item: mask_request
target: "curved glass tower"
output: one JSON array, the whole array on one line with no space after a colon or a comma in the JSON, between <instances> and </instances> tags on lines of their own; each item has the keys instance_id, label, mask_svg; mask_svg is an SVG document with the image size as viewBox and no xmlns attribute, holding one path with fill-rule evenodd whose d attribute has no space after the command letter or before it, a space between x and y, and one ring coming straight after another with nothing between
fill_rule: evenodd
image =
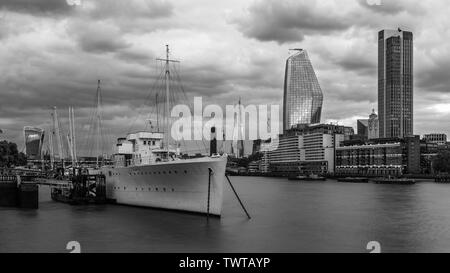
<instances>
[{"instance_id":1,"label":"curved glass tower","mask_svg":"<svg viewBox=\"0 0 450 273\"><path fill-rule=\"evenodd\" d=\"M27 126L28 127L24 127L25 147L25 152L28 158L32 160L37 160L42 159L42 149L44 138L44 130L40 128L31 127Z\"/></svg>"},{"instance_id":2,"label":"curved glass tower","mask_svg":"<svg viewBox=\"0 0 450 273\"><path fill-rule=\"evenodd\" d=\"M286 66L284 90L284 105L283 109L284 113L284 120L283 127L284 131L291 129L294 126L298 124L316 124L320 123L323 100L323 94L312 65L306 51L301 49L296 49L296 53L288 58L286 62Z\"/></svg>"}]
</instances>

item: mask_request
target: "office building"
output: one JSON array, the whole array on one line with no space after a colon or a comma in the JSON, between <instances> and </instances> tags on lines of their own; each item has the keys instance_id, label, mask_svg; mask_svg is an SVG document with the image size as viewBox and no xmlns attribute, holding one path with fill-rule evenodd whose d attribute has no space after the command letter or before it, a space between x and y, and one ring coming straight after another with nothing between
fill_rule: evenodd
<instances>
[{"instance_id":1,"label":"office building","mask_svg":"<svg viewBox=\"0 0 450 273\"><path fill-rule=\"evenodd\" d=\"M379 120L378 116L375 112L375 110L373 110L371 115L369 116L368 125L368 138L369 140L374 139L378 139L379 137Z\"/></svg>"},{"instance_id":2,"label":"office building","mask_svg":"<svg viewBox=\"0 0 450 273\"><path fill-rule=\"evenodd\" d=\"M413 135L413 33L399 29L397 30L383 30L379 32L378 37L378 93L379 137L382 138L402 138Z\"/></svg>"},{"instance_id":3,"label":"office building","mask_svg":"<svg viewBox=\"0 0 450 273\"><path fill-rule=\"evenodd\" d=\"M358 135L364 139L368 139L368 134L369 120L367 119L363 119L365 120L359 119L361 120L357 120L357 135Z\"/></svg>"},{"instance_id":4,"label":"office building","mask_svg":"<svg viewBox=\"0 0 450 273\"><path fill-rule=\"evenodd\" d=\"M38 160L42 159L42 150L44 139L44 130L40 128L30 127L24 127L25 149L25 153L28 159L33 160Z\"/></svg>"},{"instance_id":5,"label":"office building","mask_svg":"<svg viewBox=\"0 0 450 273\"><path fill-rule=\"evenodd\" d=\"M447 143L447 135L445 134L426 134L423 139L428 142L435 143L439 145L446 145Z\"/></svg>"},{"instance_id":6,"label":"office building","mask_svg":"<svg viewBox=\"0 0 450 273\"><path fill-rule=\"evenodd\" d=\"M359 142L346 142L336 149L336 174L343 176L370 176L374 177L385 176L400 176L404 174L419 174L421 171L421 162L420 164L421 153L420 136L413 136L402 139L396 138L371 140L363 143Z\"/></svg>"},{"instance_id":7,"label":"office building","mask_svg":"<svg viewBox=\"0 0 450 273\"><path fill-rule=\"evenodd\" d=\"M299 125L288 131L278 139L278 149L269 153L270 172L277 175L288 176L302 174L327 174L334 173L335 159L335 148L339 146L344 140L344 135L345 127L333 125Z\"/></svg>"},{"instance_id":8,"label":"office building","mask_svg":"<svg viewBox=\"0 0 450 273\"><path fill-rule=\"evenodd\" d=\"M318 124L321 120L321 116L323 100L323 96L322 91L312 65L310 60L306 51L301 49L297 49L295 54L289 57L286 62L284 90L283 115L283 128L285 132L298 124Z\"/></svg>"},{"instance_id":9,"label":"office building","mask_svg":"<svg viewBox=\"0 0 450 273\"><path fill-rule=\"evenodd\" d=\"M370 114L369 119L361 119L357 121L357 131L358 139L368 140L372 139L376 139L379 138L379 123L378 116L375 112L375 110L373 110L371 116Z\"/></svg>"}]
</instances>

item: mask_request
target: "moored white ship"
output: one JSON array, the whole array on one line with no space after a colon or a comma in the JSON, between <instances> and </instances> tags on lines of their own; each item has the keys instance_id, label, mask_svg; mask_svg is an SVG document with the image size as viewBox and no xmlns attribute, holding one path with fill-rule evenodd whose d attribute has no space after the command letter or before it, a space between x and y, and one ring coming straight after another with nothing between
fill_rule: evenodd
<instances>
[{"instance_id":1,"label":"moored white ship","mask_svg":"<svg viewBox=\"0 0 450 273\"><path fill-rule=\"evenodd\" d=\"M102 168L102 172L106 175L107 187L107 198L121 204L168 209L210 214L220 216L221 212L223 196L223 185L225 177L226 156L210 157L191 159L179 159L175 157L175 152L170 150L170 160L162 160L167 151L160 148L162 137L161 133L140 132L133 134L129 134L126 139L120 139L115 157L116 166Z\"/></svg>"},{"instance_id":2,"label":"moored white ship","mask_svg":"<svg viewBox=\"0 0 450 273\"><path fill-rule=\"evenodd\" d=\"M166 111L166 133L142 131L128 134L125 138L118 139L114 159L114 166L102 167L101 172L106 175L106 190L107 198L121 204L202 213L220 216L222 207L223 195L223 188L227 159L227 155L187 159L182 159L178 151L170 149L168 131L169 133L169 93L170 87L169 52L167 47L167 57L165 61Z\"/></svg>"}]
</instances>

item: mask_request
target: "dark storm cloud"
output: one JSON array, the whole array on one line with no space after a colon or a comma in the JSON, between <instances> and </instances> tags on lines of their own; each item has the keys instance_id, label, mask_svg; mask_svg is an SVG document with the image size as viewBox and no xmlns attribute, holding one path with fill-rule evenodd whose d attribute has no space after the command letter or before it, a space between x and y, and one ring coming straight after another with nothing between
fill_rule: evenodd
<instances>
[{"instance_id":1,"label":"dark storm cloud","mask_svg":"<svg viewBox=\"0 0 450 273\"><path fill-rule=\"evenodd\" d=\"M281 44L291 42L302 42L306 36L328 35L346 31L353 28L373 28L377 30L394 26L406 26L413 27L410 22L427 13L427 9L418 1L407 1L381 0L380 6L368 2L373 0L348 1L344 0L329 1L289 0L285 1L269 0L255 2L247 9L245 14L237 16L229 21L237 25L239 31L248 37L263 41L275 41Z\"/></svg>"},{"instance_id":2,"label":"dark storm cloud","mask_svg":"<svg viewBox=\"0 0 450 273\"><path fill-rule=\"evenodd\" d=\"M98 53L116 52L117 51L131 46L123 37L123 36L119 29L114 24L110 24L105 22L85 22L77 21L70 26L68 30L69 35L74 36L76 41L81 48L83 50L87 52Z\"/></svg>"},{"instance_id":3,"label":"dark storm cloud","mask_svg":"<svg viewBox=\"0 0 450 273\"><path fill-rule=\"evenodd\" d=\"M450 72L449 74L450 68L450 61L448 58L446 61L442 60L436 62L434 67L429 69L424 73L418 73L416 77L417 86L426 92L434 92L445 93L450 94Z\"/></svg>"},{"instance_id":4,"label":"dark storm cloud","mask_svg":"<svg viewBox=\"0 0 450 273\"><path fill-rule=\"evenodd\" d=\"M375 13L386 16L397 16L402 13L405 13L413 15L421 15L425 13L429 10L424 6L426 1L397 0L358 0L359 4L366 9ZM379 4L376 2L379 1Z\"/></svg>"},{"instance_id":5,"label":"dark storm cloud","mask_svg":"<svg viewBox=\"0 0 450 273\"><path fill-rule=\"evenodd\" d=\"M67 4L66 0L2 0L0 3L0 9L14 11L14 12L25 13L36 15L63 14L73 11L74 7Z\"/></svg>"},{"instance_id":6,"label":"dark storm cloud","mask_svg":"<svg viewBox=\"0 0 450 273\"><path fill-rule=\"evenodd\" d=\"M0 127L7 127L8 132L15 130L18 144L22 141L20 129L25 125L50 126L50 111L52 106L58 106L64 126L67 122L67 106L75 106L78 130L82 134L88 132L82 128L88 123L95 100L98 79L102 80L105 125L117 136L125 132L136 119L139 113L150 114L152 85L158 75L156 57L164 56L164 44L169 43L181 61L181 78L188 97L186 104L191 104L194 96L202 96L205 104L235 104L241 96L244 104L279 104L282 99L285 62L289 47L284 43L302 41L298 46L308 50L325 96L324 119L352 121L356 117L366 117L377 104L377 77L376 73L377 51L376 33L383 28L394 28L405 25L415 32L415 97L426 96L429 100L415 100L423 110L417 110L417 125L428 126L423 121L430 120L433 104L441 103L450 86L448 49L443 41L448 40L448 4L444 1L409 0L401 2L402 10L396 8L396 1L382 0L384 7L366 7L363 2L353 0L319 1L308 0L260 1L250 4L235 0L213 2L209 0L183 1L134 0L126 1L98 0L82 0L83 7L63 6L61 10L42 6L47 12L29 11L2 7L9 17L0 24L0 59L5 65L0 68ZM45 14L66 14L70 10L77 10L68 16L41 16ZM425 11L435 16L420 17ZM238 10L245 10L248 14L240 16ZM278 43L267 43L259 41L274 41Z\"/></svg>"},{"instance_id":7,"label":"dark storm cloud","mask_svg":"<svg viewBox=\"0 0 450 273\"><path fill-rule=\"evenodd\" d=\"M318 9L315 2L307 1L290 1L282 2L273 0L261 1L256 2L248 8L248 14L243 17L234 19L233 22L238 25L239 30L248 37L255 38L262 41L276 41L280 43L299 41L303 40L305 34L319 33L324 34L345 30L350 27L347 19L338 15L328 8Z\"/></svg>"},{"instance_id":8,"label":"dark storm cloud","mask_svg":"<svg viewBox=\"0 0 450 273\"><path fill-rule=\"evenodd\" d=\"M349 103L348 106L353 106L353 104L364 102L376 103L377 99L377 88L376 81L367 80L371 78L358 79L352 82L344 81L340 81L330 80L329 78L325 78L325 79L321 81L321 85L327 101L328 100L332 102L337 101L346 101ZM336 105L337 108L341 106Z\"/></svg>"},{"instance_id":9,"label":"dark storm cloud","mask_svg":"<svg viewBox=\"0 0 450 273\"><path fill-rule=\"evenodd\" d=\"M336 60L336 64L343 68L345 70L358 72L359 74L372 75L376 75L377 68L377 64L372 61L366 59L360 58L343 58L337 61Z\"/></svg>"},{"instance_id":10,"label":"dark storm cloud","mask_svg":"<svg viewBox=\"0 0 450 273\"><path fill-rule=\"evenodd\" d=\"M131 48L127 48L116 53L116 56L120 59L128 63L132 63L144 65L148 66L149 65L153 63L156 57L154 56L152 52L150 52L142 50L138 50ZM149 75L145 75L146 78Z\"/></svg>"},{"instance_id":11,"label":"dark storm cloud","mask_svg":"<svg viewBox=\"0 0 450 273\"><path fill-rule=\"evenodd\" d=\"M358 3L362 6L370 10L378 13L394 15L406 10L407 10L405 4L400 2L402 1L397 1L379 0L380 2L381 3L377 4L377 0L358 0Z\"/></svg>"},{"instance_id":12,"label":"dark storm cloud","mask_svg":"<svg viewBox=\"0 0 450 273\"><path fill-rule=\"evenodd\" d=\"M158 18L170 17L174 11L174 7L171 2L164 0L131 0L127 1L119 0L84 0L85 2L89 1L95 5L95 9L90 12L90 17L97 19L114 18L116 19L122 17L129 19L139 17L144 17L153 19Z\"/></svg>"}]
</instances>

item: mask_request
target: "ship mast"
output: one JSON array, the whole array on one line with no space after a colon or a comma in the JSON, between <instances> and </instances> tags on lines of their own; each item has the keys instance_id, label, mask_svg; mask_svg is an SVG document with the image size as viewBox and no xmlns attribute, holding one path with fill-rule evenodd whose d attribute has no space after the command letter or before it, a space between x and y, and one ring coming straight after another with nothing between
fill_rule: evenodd
<instances>
[{"instance_id":1,"label":"ship mast","mask_svg":"<svg viewBox=\"0 0 450 273\"><path fill-rule=\"evenodd\" d=\"M169 45L166 45L166 59L156 59L159 61L164 61L165 63L165 75L166 95L166 131L164 137L165 135L165 142L167 154L167 158L169 158L170 154L169 147L169 140L170 126L169 122L170 108L169 110L170 105L169 101L170 97L170 62L180 62L175 60L170 60L169 56L170 54Z\"/></svg>"},{"instance_id":2,"label":"ship mast","mask_svg":"<svg viewBox=\"0 0 450 273\"><path fill-rule=\"evenodd\" d=\"M159 115L159 105L158 98L158 94L156 94L156 104L157 120L157 131L159 134L160 130Z\"/></svg>"},{"instance_id":3,"label":"ship mast","mask_svg":"<svg viewBox=\"0 0 450 273\"><path fill-rule=\"evenodd\" d=\"M169 101L170 85L170 77L169 58L169 47L170 46L166 45L166 70L165 74L166 88L166 135L165 133L166 140L167 158L168 160L170 155L169 148L169 132L170 128L169 121L169 109L170 105Z\"/></svg>"}]
</instances>

